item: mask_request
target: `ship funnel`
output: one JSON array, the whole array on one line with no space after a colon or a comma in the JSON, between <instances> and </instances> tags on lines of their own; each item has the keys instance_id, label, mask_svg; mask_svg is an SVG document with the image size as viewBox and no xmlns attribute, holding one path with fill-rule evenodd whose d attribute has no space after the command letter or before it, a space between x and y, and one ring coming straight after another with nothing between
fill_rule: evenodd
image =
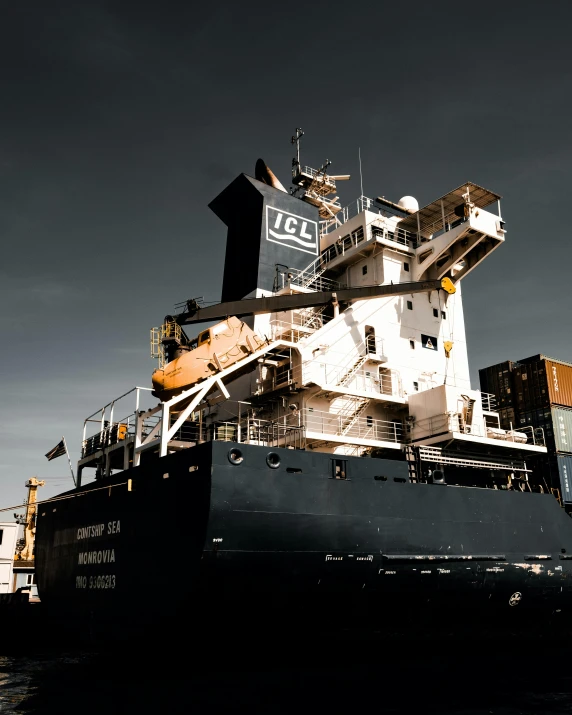
<instances>
[{"instance_id":1,"label":"ship funnel","mask_svg":"<svg viewBox=\"0 0 572 715\"><path fill-rule=\"evenodd\" d=\"M319 251L319 216L317 208L289 194L261 159L256 164L256 179L242 174L227 186L209 205L214 212L228 227L223 285L221 298L223 302L237 300L256 294L257 290L274 293L278 265L285 266L288 271L301 271L317 258Z\"/></svg>"},{"instance_id":2,"label":"ship funnel","mask_svg":"<svg viewBox=\"0 0 572 715\"><path fill-rule=\"evenodd\" d=\"M255 179L286 193L287 192L285 188L263 160L259 158L256 163L255 168Z\"/></svg>"}]
</instances>

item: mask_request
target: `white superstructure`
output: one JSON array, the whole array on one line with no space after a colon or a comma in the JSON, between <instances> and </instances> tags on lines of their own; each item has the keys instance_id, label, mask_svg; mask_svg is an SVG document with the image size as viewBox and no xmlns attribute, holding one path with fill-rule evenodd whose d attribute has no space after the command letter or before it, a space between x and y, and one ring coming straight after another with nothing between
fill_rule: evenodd
<instances>
[{"instance_id":1,"label":"white superstructure","mask_svg":"<svg viewBox=\"0 0 572 715\"><path fill-rule=\"evenodd\" d=\"M253 326L260 335L292 343L281 359L260 360L258 370L230 385L231 400L247 402L256 396L260 406L268 396L267 406L253 410L267 420L305 425L307 447L322 451L356 453L364 448L402 449L405 444L441 444L455 440L497 447L518 445L529 451L543 450L541 435L500 431L497 415L489 397L471 389L460 280L506 239L501 216L482 207L498 201L500 197L469 182L413 214L401 217L384 210L383 203L362 197L332 220L322 222L320 255L302 271L279 270L278 293L303 292L378 284L388 284L450 276L458 288L454 296L441 292L358 301L336 315L327 317L322 309L307 309L254 317ZM290 388L288 399L283 394L285 386ZM412 205L412 197L407 197L406 207ZM282 399L269 399L280 394Z\"/></svg>"},{"instance_id":2,"label":"white superstructure","mask_svg":"<svg viewBox=\"0 0 572 715\"><path fill-rule=\"evenodd\" d=\"M493 397L471 388L462 299L462 279L506 240L499 195L469 181L419 210L416 198L407 195L398 202L362 197L343 209L335 195L337 181L350 177L327 175L328 162L318 171L300 165L298 153L293 165L293 180L302 196L290 196L261 159L257 164L259 179L240 175L210 205L229 228L222 301L219 316L242 315L261 340L247 350L237 342L224 349L245 351L239 361L226 366L212 328L199 334L198 343L210 345L205 354L181 331L202 308L195 298L186 302L186 313L168 317L161 333L154 329L153 353L164 364L166 349L171 351L166 370L185 370L176 360L192 367L195 360L208 360L207 377L160 396L163 402L141 411L141 388L135 389L136 411L117 423L113 416L117 399L86 420L102 426L92 438L85 432L80 468L96 465L100 475L138 465L146 452L162 455L204 441L220 439L271 447L286 446L344 455L381 456L409 459L411 480L430 478L437 465L449 464L452 468L477 467L495 482L499 473L526 483L530 472L524 459L546 452L542 429L502 430ZM281 312L243 311L243 299L308 294L288 302L310 306ZM393 294L362 299L371 286L396 286L407 283L418 286L415 293L403 295L403 286ZM435 286L448 281L452 291L418 288L426 280ZM331 302L312 301L311 293L334 292ZM429 472L420 468L423 461L432 464ZM229 340L234 329L228 320Z\"/></svg>"}]
</instances>

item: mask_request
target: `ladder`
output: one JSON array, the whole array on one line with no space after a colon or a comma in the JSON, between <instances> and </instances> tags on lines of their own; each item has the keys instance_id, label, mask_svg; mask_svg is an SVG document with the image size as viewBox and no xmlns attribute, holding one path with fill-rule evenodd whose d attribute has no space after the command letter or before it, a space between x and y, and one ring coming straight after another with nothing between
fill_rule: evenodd
<instances>
[{"instance_id":1,"label":"ladder","mask_svg":"<svg viewBox=\"0 0 572 715\"><path fill-rule=\"evenodd\" d=\"M316 330L323 327L323 322L322 315L327 306L324 305L317 308L307 308L299 311L300 321L300 327L310 328Z\"/></svg>"},{"instance_id":2,"label":"ladder","mask_svg":"<svg viewBox=\"0 0 572 715\"><path fill-rule=\"evenodd\" d=\"M301 271L298 274L295 279L296 284L304 288L310 287L313 282L323 275L327 268L327 262L321 254L314 261Z\"/></svg>"},{"instance_id":3,"label":"ladder","mask_svg":"<svg viewBox=\"0 0 572 715\"><path fill-rule=\"evenodd\" d=\"M418 482L420 478L420 462L418 454L418 449L412 446L408 445L405 450L409 477L409 482Z\"/></svg>"},{"instance_id":4,"label":"ladder","mask_svg":"<svg viewBox=\"0 0 572 715\"><path fill-rule=\"evenodd\" d=\"M368 355L364 356L360 356L357 360L342 377L337 384L337 386L347 386L348 383L355 374L359 368L363 366L368 359Z\"/></svg>"},{"instance_id":5,"label":"ladder","mask_svg":"<svg viewBox=\"0 0 572 715\"><path fill-rule=\"evenodd\" d=\"M346 435L351 428L355 423L359 417L369 404L370 400L366 398L360 398L354 403L355 409L351 413L346 415L342 421L341 429L338 435Z\"/></svg>"}]
</instances>

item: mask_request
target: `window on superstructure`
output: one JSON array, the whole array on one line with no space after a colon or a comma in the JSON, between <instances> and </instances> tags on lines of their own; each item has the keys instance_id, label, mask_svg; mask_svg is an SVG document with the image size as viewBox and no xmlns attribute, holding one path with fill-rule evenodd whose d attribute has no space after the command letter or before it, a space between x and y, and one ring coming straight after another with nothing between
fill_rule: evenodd
<instances>
[{"instance_id":1,"label":"window on superstructure","mask_svg":"<svg viewBox=\"0 0 572 715\"><path fill-rule=\"evenodd\" d=\"M419 391L419 383L415 381L414 380L413 385L415 391Z\"/></svg>"},{"instance_id":2,"label":"window on superstructure","mask_svg":"<svg viewBox=\"0 0 572 715\"><path fill-rule=\"evenodd\" d=\"M365 325L365 334L366 350L368 354L376 354L376 343L375 330L373 326L369 326Z\"/></svg>"},{"instance_id":3,"label":"window on superstructure","mask_svg":"<svg viewBox=\"0 0 572 715\"><path fill-rule=\"evenodd\" d=\"M433 309L433 313L434 317L438 318L439 317L439 313L438 309L434 308Z\"/></svg>"},{"instance_id":4,"label":"window on superstructure","mask_svg":"<svg viewBox=\"0 0 572 715\"><path fill-rule=\"evenodd\" d=\"M368 271L368 267L369 266L365 265L363 266L362 267L362 275L366 275Z\"/></svg>"},{"instance_id":5,"label":"window on superstructure","mask_svg":"<svg viewBox=\"0 0 572 715\"><path fill-rule=\"evenodd\" d=\"M445 311L441 311L441 318L444 320L446 320L446 313Z\"/></svg>"},{"instance_id":6,"label":"window on superstructure","mask_svg":"<svg viewBox=\"0 0 572 715\"><path fill-rule=\"evenodd\" d=\"M410 347L411 349L415 349L415 342L414 340L410 340L409 343L410 343Z\"/></svg>"},{"instance_id":7,"label":"window on superstructure","mask_svg":"<svg viewBox=\"0 0 572 715\"><path fill-rule=\"evenodd\" d=\"M363 227L359 227L358 229L354 230L351 234L353 240L355 245L360 242L364 239L364 234Z\"/></svg>"},{"instance_id":8,"label":"window on superstructure","mask_svg":"<svg viewBox=\"0 0 572 715\"><path fill-rule=\"evenodd\" d=\"M369 415L367 417L366 415L366 420L367 426L372 426L373 424L373 417Z\"/></svg>"},{"instance_id":9,"label":"window on superstructure","mask_svg":"<svg viewBox=\"0 0 572 715\"><path fill-rule=\"evenodd\" d=\"M407 301L407 309L409 310L413 310L413 302L411 301Z\"/></svg>"},{"instance_id":10,"label":"window on superstructure","mask_svg":"<svg viewBox=\"0 0 572 715\"><path fill-rule=\"evenodd\" d=\"M2 544L3 536L3 529L0 529L0 545Z\"/></svg>"},{"instance_id":11,"label":"window on superstructure","mask_svg":"<svg viewBox=\"0 0 572 715\"><path fill-rule=\"evenodd\" d=\"M404 262L403 267L405 272L409 272L410 268L409 264L408 262Z\"/></svg>"}]
</instances>

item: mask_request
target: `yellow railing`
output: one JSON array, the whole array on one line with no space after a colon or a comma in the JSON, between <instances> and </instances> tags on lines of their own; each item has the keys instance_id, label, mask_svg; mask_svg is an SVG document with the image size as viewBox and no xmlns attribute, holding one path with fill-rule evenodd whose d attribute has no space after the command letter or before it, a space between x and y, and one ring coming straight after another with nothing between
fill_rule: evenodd
<instances>
[{"instance_id":1,"label":"yellow railing","mask_svg":"<svg viewBox=\"0 0 572 715\"><path fill-rule=\"evenodd\" d=\"M162 324L160 328L152 328L150 332L150 339L151 357L159 360L159 369L163 368L165 364L164 340L171 340L180 341L182 336L182 330L180 325L173 321L169 321Z\"/></svg>"}]
</instances>

